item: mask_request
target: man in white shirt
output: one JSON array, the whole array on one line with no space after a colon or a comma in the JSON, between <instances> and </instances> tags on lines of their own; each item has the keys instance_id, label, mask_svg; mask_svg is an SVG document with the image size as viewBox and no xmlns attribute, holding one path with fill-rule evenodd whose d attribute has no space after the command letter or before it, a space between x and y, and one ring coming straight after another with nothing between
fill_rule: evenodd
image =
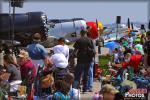
<instances>
[{"instance_id":1,"label":"man in white shirt","mask_svg":"<svg viewBox=\"0 0 150 100\"><path fill-rule=\"evenodd\" d=\"M59 53L55 53L55 54L51 56L51 61L52 61L54 66L57 68L66 68L68 66L68 62L65 56L63 55L65 54Z\"/></svg>"},{"instance_id":2,"label":"man in white shirt","mask_svg":"<svg viewBox=\"0 0 150 100\"><path fill-rule=\"evenodd\" d=\"M54 49L52 50L54 50L54 54L51 56L50 60L51 60L54 67L53 66L54 70L54 79L56 80L61 79L67 74L68 70L67 71L68 61L65 55L61 52L60 52L62 48L60 45L59 47L58 47Z\"/></svg>"},{"instance_id":3,"label":"man in white shirt","mask_svg":"<svg viewBox=\"0 0 150 100\"><path fill-rule=\"evenodd\" d=\"M65 45L65 39L63 38L59 38L58 41L58 46L57 44L54 48L53 46L53 51L56 51L57 50L57 52L63 53L68 61L69 59L69 49L67 45ZM60 49L57 49L58 47Z\"/></svg>"}]
</instances>

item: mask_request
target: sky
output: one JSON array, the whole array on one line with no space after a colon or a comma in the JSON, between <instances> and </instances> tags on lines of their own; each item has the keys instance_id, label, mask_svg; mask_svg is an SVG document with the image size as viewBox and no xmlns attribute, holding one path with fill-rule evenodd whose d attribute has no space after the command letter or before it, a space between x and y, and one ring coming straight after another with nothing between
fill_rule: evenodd
<instances>
[{"instance_id":1,"label":"sky","mask_svg":"<svg viewBox=\"0 0 150 100\"><path fill-rule=\"evenodd\" d=\"M147 2L106 2L102 1L86 2L81 1L83 2L78 1L74 2L58 2L46 1L44 2L25 2L23 6L23 8L16 8L16 13L22 13L36 11L40 11L45 12L49 19L64 19L79 18L83 18L87 20L88 21L94 21L97 19L103 23L106 24L115 23L116 21L116 16L121 16L122 18L121 22L127 22L127 18L129 17L130 18L132 22L147 22L148 18L148 6ZM2 12L8 13L9 9L9 5L8 2L4 2L2 6Z\"/></svg>"}]
</instances>

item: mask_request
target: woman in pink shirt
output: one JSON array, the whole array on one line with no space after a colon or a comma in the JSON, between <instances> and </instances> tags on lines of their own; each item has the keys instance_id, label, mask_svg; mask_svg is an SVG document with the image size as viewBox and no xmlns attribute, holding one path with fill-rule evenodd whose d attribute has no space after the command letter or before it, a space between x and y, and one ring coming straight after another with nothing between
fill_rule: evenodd
<instances>
[{"instance_id":1,"label":"woman in pink shirt","mask_svg":"<svg viewBox=\"0 0 150 100\"><path fill-rule=\"evenodd\" d=\"M36 69L34 65L30 59L29 56L28 52L24 51L21 51L19 55L20 60L19 58L20 68L22 80L23 82L28 80L33 81L36 75Z\"/></svg>"}]
</instances>

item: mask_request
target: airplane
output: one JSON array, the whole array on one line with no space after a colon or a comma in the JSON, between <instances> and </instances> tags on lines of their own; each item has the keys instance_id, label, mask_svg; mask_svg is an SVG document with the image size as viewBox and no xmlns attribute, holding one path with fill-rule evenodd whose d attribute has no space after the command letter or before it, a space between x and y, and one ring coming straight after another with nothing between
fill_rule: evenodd
<instances>
[{"instance_id":1,"label":"airplane","mask_svg":"<svg viewBox=\"0 0 150 100\"><path fill-rule=\"evenodd\" d=\"M99 35L98 27L102 33L103 27L103 26L101 22L86 22L86 20L82 18L73 18L71 19L51 19L50 18L49 23L53 23L53 27L50 27L48 33L48 38L47 40L43 42L43 45L47 47L51 47L55 45L56 44L56 40L61 37L64 37L66 41L66 43L71 43L75 42L79 37L80 39L80 31L83 30L87 30L87 27L90 27L90 29L88 29L89 33L91 33L90 36L93 40L97 39Z\"/></svg>"},{"instance_id":2,"label":"airplane","mask_svg":"<svg viewBox=\"0 0 150 100\"><path fill-rule=\"evenodd\" d=\"M17 43L15 44L19 44L19 42L21 46L25 46L30 43L32 42L32 35L37 32L41 34L42 38L42 44L46 47L51 47L55 45L56 43L56 39L60 37L64 37L69 42L75 42L80 36L80 34L79 34L82 29L86 30L87 26L89 26L92 28L88 31L93 30L95 30L95 32L91 31L91 37L92 39L94 35L94 39L98 37L98 31L96 26L96 22L87 22L82 18L63 19L52 19L48 21L46 14L42 12L29 12L25 13L18 13L14 15L14 41L12 41ZM0 28L0 40L5 41L11 41L12 39L12 21L13 15L11 14L5 13L1 13L0 16L0 23L1 21ZM102 23L99 22L99 26L101 26L102 28Z\"/></svg>"},{"instance_id":3,"label":"airplane","mask_svg":"<svg viewBox=\"0 0 150 100\"><path fill-rule=\"evenodd\" d=\"M41 34L42 40L43 42L46 38L47 40L47 31L48 33L47 24L48 26L47 18L46 14L42 12L28 12L26 13L20 13L14 14L14 35L12 33L13 18L13 14L4 13L0 13L0 40L3 41L8 41L13 39L14 41L20 42L21 46L25 46L30 43L32 42L32 38L31 38L33 34L37 32ZM14 36L14 40L13 37Z\"/></svg>"}]
</instances>

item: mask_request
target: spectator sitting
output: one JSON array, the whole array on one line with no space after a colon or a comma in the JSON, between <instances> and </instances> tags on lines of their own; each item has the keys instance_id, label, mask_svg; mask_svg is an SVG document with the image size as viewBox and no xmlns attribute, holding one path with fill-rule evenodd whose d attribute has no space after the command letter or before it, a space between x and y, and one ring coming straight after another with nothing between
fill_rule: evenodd
<instances>
[{"instance_id":1,"label":"spectator sitting","mask_svg":"<svg viewBox=\"0 0 150 100\"><path fill-rule=\"evenodd\" d=\"M17 80L21 80L21 76L20 78L21 74L20 76L20 71L19 71L14 63L15 63L13 57L10 55L5 55L4 58L4 65L6 69L6 73L7 72L11 74L8 80L10 82Z\"/></svg>"},{"instance_id":2,"label":"spectator sitting","mask_svg":"<svg viewBox=\"0 0 150 100\"><path fill-rule=\"evenodd\" d=\"M72 87L74 80L74 75L70 73L69 73L64 77L64 81L69 83L70 85L70 92L69 93L71 100L80 100L80 93L78 89L72 88Z\"/></svg>"},{"instance_id":3,"label":"spectator sitting","mask_svg":"<svg viewBox=\"0 0 150 100\"><path fill-rule=\"evenodd\" d=\"M120 92L116 89L115 88L115 87L109 84L105 84L102 88L100 92L95 94L92 100L115 100L116 97L114 96L118 93ZM118 100L120 100L119 98Z\"/></svg>"},{"instance_id":4,"label":"spectator sitting","mask_svg":"<svg viewBox=\"0 0 150 100\"><path fill-rule=\"evenodd\" d=\"M24 51L21 51L19 55L20 62L20 66L21 76L23 81L28 81L26 80L30 81L29 80L31 81L32 79L32 82L36 75L36 69L34 65L30 59L29 56L28 52Z\"/></svg>"},{"instance_id":5,"label":"spectator sitting","mask_svg":"<svg viewBox=\"0 0 150 100\"><path fill-rule=\"evenodd\" d=\"M134 72L136 72L137 74L139 66L142 60L142 55L136 55L138 54L131 55L131 53L127 53L127 55L125 57L125 62L121 63L123 64L114 64L111 66L121 66L122 65L123 68L129 67L133 67L134 68Z\"/></svg>"},{"instance_id":6,"label":"spectator sitting","mask_svg":"<svg viewBox=\"0 0 150 100\"><path fill-rule=\"evenodd\" d=\"M70 85L65 82L66 81L61 80L57 80L56 82L55 80L54 87L54 93L52 98L54 98L51 100L70 100L70 96L68 96L69 91L70 89Z\"/></svg>"}]
</instances>

